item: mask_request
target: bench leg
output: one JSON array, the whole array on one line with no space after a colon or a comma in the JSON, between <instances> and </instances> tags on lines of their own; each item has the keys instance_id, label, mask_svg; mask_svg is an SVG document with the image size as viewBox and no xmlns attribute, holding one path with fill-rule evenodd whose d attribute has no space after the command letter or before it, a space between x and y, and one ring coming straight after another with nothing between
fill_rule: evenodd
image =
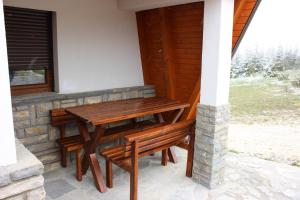
<instances>
[{"instance_id":1,"label":"bench leg","mask_svg":"<svg viewBox=\"0 0 300 200\"><path fill-rule=\"evenodd\" d=\"M112 165L112 161L108 160L106 160L106 184L108 188L112 188L113 186L113 176Z\"/></svg>"},{"instance_id":2,"label":"bench leg","mask_svg":"<svg viewBox=\"0 0 300 200\"><path fill-rule=\"evenodd\" d=\"M162 154L161 165L166 166L167 166L168 158L168 150L166 149L162 151Z\"/></svg>"},{"instance_id":3,"label":"bench leg","mask_svg":"<svg viewBox=\"0 0 300 200\"><path fill-rule=\"evenodd\" d=\"M137 172L131 172L130 175L130 200L137 200L137 196L138 190L137 192L138 184L138 177Z\"/></svg>"},{"instance_id":4,"label":"bench leg","mask_svg":"<svg viewBox=\"0 0 300 200\"><path fill-rule=\"evenodd\" d=\"M193 162L194 156L194 150L195 136L195 132L193 129L192 135L191 133L188 149L187 163L186 170L186 176L188 177L192 177Z\"/></svg>"},{"instance_id":5,"label":"bench leg","mask_svg":"<svg viewBox=\"0 0 300 200\"><path fill-rule=\"evenodd\" d=\"M61 151L61 163L62 167L65 167L63 168L67 167L67 153L63 147L61 146L60 145ZM63 126L59 126L60 134L60 138L62 138L60 139L65 138L65 125L61 125Z\"/></svg>"},{"instance_id":6,"label":"bench leg","mask_svg":"<svg viewBox=\"0 0 300 200\"><path fill-rule=\"evenodd\" d=\"M63 168L67 167L67 158L68 154L64 148L61 148L61 163L62 167L65 167Z\"/></svg>"},{"instance_id":7,"label":"bench leg","mask_svg":"<svg viewBox=\"0 0 300 200\"><path fill-rule=\"evenodd\" d=\"M131 158L132 165L130 173L130 200L137 200L138 198L138 147L139 149L137 141L136 143L135 141L133 146Z\"/></svg>"},{"instance_id":8,"label":"bench leg","mask_svg":"<svg viewBox=\"0 0 300 200\"><path fill-rule=\"evenodd\" d=\"M76 177L78 181L82 181L82 171L81 162L81 158L80 154L81 150L79 149L80 150L76 150Z\"/></svg>"}]
</instances>

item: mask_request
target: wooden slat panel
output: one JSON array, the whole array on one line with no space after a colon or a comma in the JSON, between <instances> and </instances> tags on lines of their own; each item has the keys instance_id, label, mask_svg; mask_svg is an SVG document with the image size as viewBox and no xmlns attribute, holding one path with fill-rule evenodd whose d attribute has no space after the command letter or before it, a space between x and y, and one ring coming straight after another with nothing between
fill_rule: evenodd
<instances>
[{"instance_id":1,"label":"wooden slat panel","mask_svg":"<svg viewBox=\"0 0 300 200\"><path fill-rule=\"evenodd\" d=\"M156 92L157 96L164 96L167 92L167 85L164 83L167 79L165 75L165 65L163 57L163 46L161 38L162 37L161 26L160 14L158 9L157 9L147 11L147 13L143 12L138 12L137 15L138 30L139 34L140 48L142 61L144 80L145 84L154 85L156 86Z\"/></svg>"},{"instance_id":2,"label":"wooden slat panel","mask_svg":"<svg viewBox=\"0 0 300 200\"><path fill-rule=\"evenodd\" d=\"M248 21L255 7L258 2L258 0L235 0L235 11L234 18L233 37L232 44L234 49Z\"/></svg>"},{"instance_id":3,"label":"wooden slat panel","mask_svg":"<svg viewBox=\"0 0 300 200\"><path fill-rule=\"evenodd\" d=\"M170 8L173 12L172 20L174 39L174 45L176 54L176 58L175 62L177 65L176 71L177 93L177 99L187 103L189 99L196 82L200 75L201 65L201 58L203 22L204 4L202 3L195 3L181 6L175 6ZM182 15L184 17L179 17Z\"/></svg>"},{"instance_id":4,"label":"wooden slat panel","mask_svg":"<svg viewBox=\"0 0 300 200\"><path fill-rule=\"evenodd\" d=\"M146 84L155 84L159 96L167 96L171 98L177 99L183 102L188 102L195 83L200 74L201 64L202 34L204 6L203 2L197 3L168 7L139 12L137 14L138 18L143 18L144 21L147 21L148 26L144 24L139 23L139 28L147 32L147 39L144 35L140 34L140 45L142 42L143 48L147 49L142 52L142 61L145 56L143 52L147 52L147 60L143 62L143 66ZM150 52L156 49L161 48L163 53L160 56L154 55ZM152 63L158 59L162 61L158 66L146 65L145 62ZM148 41L157 41L157 39L162 42L162 46L157 46L157 43L151 43ZM154 38L154 35L150 35L151 32L160 33L155 35L155 37L160 36L160 38ZM160 19L160 26L158 26L157 20ZM157 26L149 26L149 24L154 24ZM184 73L183 69L188 72L190 73ZM150 68L155 68L155 70L151 70ZM176 88L173 91L171 87Z\"/></svg>"},{"instance_id":5,"label":"wooden slat panel","mask_svg":"<svg viewBox=\"0 0 300 200\"><path fill-rule=\"evenodd\" d=\"M146 84L151 84L155 85L157 92L159 96L168 96L169 87L168 80L175 80L176 85L175 98L183 102L190 102L191 108L184 115L181 119L188 119L196 117L196 105L198 104L200 97L201 70L202 54L203 23L204 3L202 2L194 3L138 12L137 15L141 20L147 21L148 26L144 24L138 23L138 27L147 33L147 37L139 33L140 43L145 50L141 52L142 56L144 76ZM234 48L241 35L258 0L235 0L235 8L233 37L232 42ZM162 35L169 28L172 34L171 43L167 46L161 46L160 40L164 43ZM160 53L156 52L160 50L164 51L169 49L170 46L172 49L172 63L169 58ZM159 11L163 9L168 11L167 19L162 19L158 22L159 16ZM174 73L167 73L165 69L167 69L170 63L176 65ZM164 25L167 27L162 27L160 22L166 20L171 24Z\"/></svg>"},{"instance_id":6,"label":"wooden slat panel","mask_svg":"<svg viewBox=\"0 0 300 200\"><path fill-rule=\"evenodd\" d=\"M182 143L187 136L192 133L193 129L194 120L185 121L173 124L165 125L148 129L143 131L139 131L135 133L128 135L124 137L126 144L118 146L105 149L101 151L101 155L114 161L115 162L122 162L120 161L126 159L131 156L132 142L139 142L139 147L138 151L141 157L147 154L149 155L150 153L160 151L169 147Z\"/></svg>"}]
</instances>

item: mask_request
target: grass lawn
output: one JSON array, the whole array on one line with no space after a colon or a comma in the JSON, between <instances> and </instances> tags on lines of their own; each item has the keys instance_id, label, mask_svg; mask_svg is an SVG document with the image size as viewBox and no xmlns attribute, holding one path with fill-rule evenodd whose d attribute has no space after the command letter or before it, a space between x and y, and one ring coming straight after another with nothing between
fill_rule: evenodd
<instances>
[{"instance_id":1,"label":"grass lawn","mask_svg":"<svg viewBox=\"0 0 300 200\"><path fill-rule=\"evenodd\" d=\"M250 124L255 123L268 123L281 124L287 123L291 124L300 123L300 95L290 92L290 87L288 82L280 82L276 80L272 79L258 79L249 81L232 80L230 92L231 116L231 120L234 122Z\"/></svg>"}]
</instances>

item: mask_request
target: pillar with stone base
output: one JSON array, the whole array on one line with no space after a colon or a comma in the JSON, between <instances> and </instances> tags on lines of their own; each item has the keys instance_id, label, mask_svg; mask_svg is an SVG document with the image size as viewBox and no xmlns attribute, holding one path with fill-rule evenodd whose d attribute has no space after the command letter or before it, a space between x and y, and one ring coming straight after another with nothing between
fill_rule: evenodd
<instances>
[{"instance_id":1,"label":"pillar with stone base","mask_svg":"<svg viewBox=\"0 0 300 200\"><path fill-rule=\"evenodd\" d=\"M196 128L195 151L194 170L194 179L198 181L201 184L209 188L214 188L223 182L225 163L224 157L227 152L227 139L228 125L229 113L227 105L215 106L203 105L199 105L197 109L197 119L198 117Z\"/></svg>"},{"instance_id":2,"label":"pillar with stone base","mask_svg":"<svg viewBox=\"0 0 300 200\"><path fill-rule=\"evenodd\" d=\"M194 159L193 170L193 179L197 182L211 189L222 183L224 178L225 158L227 150L227 141L229 114L228 102L230 79L231 53L232 43L234 0L210 0L205 2L203 43L202 58L201 91L200 103L197 109L197 121Z\"/></svg>"}]
</instances>

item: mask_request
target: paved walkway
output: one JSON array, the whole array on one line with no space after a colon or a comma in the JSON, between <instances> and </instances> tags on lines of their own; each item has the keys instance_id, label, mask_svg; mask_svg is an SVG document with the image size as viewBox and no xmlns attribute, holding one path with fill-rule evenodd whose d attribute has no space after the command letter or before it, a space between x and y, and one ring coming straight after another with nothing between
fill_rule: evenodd
<instances>
[{"instance_id":1,"label":"paved walkway","mask_svg":"<svg viewBox=\"0 0 300 200\"><path fill-rule=\"evenodd\" d=\"M185 176L185 163L186 155L184 151L176 149L177 154L179 159L179 163L175 165L171 163L164 167L160 165L160 155L158 154L154 157L144 158L140 161L139 188L139 199L142 200L236 200L253 200L257 199L264 200L300 200L300 168L247 156L233 153L229 153L226 159L227 163L225 178L225 184L217 189L210 191L194 182ZM82 182L77 182L74 176L74 166L68 168L59 170L45 174L45 186L48 200L94 200L98 199L105 200L123 200L129 199L129 175L125 172L117 168L114 169L114 188L110 189L104 194L99 193L94 186L90 172L84 177ZM104 166L102 158L100 165Z\"/></svg>"},{"instance_id":2,"label":"paved walkway","mask_svg":"<svg viewBox=\"0 0 300 200\"><path fill-rule=\"evenodd\" d=\"M229 131L229 136L228 145L230 150L235 152L244 153L260 158L285 163L292 165L298 165L300 168L300 125L281 125L259 124L250 125L238 124L230 124Z\"/></svg>"}]
</instances>

